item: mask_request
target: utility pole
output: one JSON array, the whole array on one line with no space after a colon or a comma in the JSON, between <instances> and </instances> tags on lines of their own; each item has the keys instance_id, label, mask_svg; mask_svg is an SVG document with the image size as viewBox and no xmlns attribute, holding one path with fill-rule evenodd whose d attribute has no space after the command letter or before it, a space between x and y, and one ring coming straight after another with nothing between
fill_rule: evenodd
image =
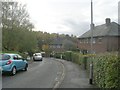
<instances>
[{"instance_id":1,"label":"utility pole","mask_svg":"<svg viewBox=\"0 0 120 90\"><path fill-rule=\"evenodd\" d=\"M93 20L93 1L91 0L91 22L90 26L91 34L91 54L93 54L93 31L94 27ZM91 60L90 67L90 71L89 80L89 84L93 84L93 62Z\"/></svg>"},{"instance_id":2,"label":"utility pole","mask_svg":"<svg viewBox=\"0 0 120 90\"><path fill-rule=\"evenodd\" d=\"M91 1L91 22L90 26L91 34L91 55L93 52L93 31L94 27L93 20L93 4L92 0Z\"/></svg>"}]
</instances>

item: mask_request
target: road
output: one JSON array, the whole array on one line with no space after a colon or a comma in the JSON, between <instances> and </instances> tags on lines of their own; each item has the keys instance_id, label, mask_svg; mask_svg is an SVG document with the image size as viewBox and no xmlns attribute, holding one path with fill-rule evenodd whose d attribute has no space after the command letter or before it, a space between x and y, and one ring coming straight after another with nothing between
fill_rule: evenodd
<instances>
[{"instance_id":1,"label":"road","mask_svg":"<svg viewBox=\"0 0 120 90\"><path fill-rule=\"evenodd\" d=\"M3 75L3 81L2 79L3 84L3 88L95 88L94 86L89 84L89 79L88 75L85 70L82 70L79 65L76 64L69 61L57 59L51 58L44 58L42 62L38 61L33 62L29 64L29 67L27 72L23 71L18 72L15 76Z\"/></svg>"},{"instance_id":2,"label":"road","mask_svg":"<svg viewBox=\"0 0 120 90\"><path fill-rule=\"evenodd\" d=\"M59 86L60 82L63 77L63 71L64 69L62 63L61 63L58 61L48 58L44 58L42 62L41 61L37 61L33 62L30 64L29 65L28 71L27 72L23 71L19 71L15 76L3 75L2 83L2 87L5 88L55 88Z\"/></svg>"}]
</instances>

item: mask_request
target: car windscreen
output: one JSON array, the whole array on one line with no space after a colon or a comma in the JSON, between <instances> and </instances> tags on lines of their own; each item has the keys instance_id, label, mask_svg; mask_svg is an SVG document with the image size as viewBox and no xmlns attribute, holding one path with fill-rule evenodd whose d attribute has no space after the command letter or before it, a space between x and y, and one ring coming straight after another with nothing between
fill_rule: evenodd
<instances>
[{"instance_id":1,"label":"car windscreen","mask_svg":"<svg viewBox=\"0 0 120 90\"><path fill-rule=\"evenodd\" d=\"M41 56L41 53L36 53L35 56Z\"/></svg>"},{"instance_id":2,"label":"car windscreen","mask_svg":"<svg viewBox=\"0 0 120 90\"><path fill-rule=\"evenodd\" d=\"M10 59L10 55L4 54L0 54L0 60L9 60Z\"/></svg>"}]
</instances>

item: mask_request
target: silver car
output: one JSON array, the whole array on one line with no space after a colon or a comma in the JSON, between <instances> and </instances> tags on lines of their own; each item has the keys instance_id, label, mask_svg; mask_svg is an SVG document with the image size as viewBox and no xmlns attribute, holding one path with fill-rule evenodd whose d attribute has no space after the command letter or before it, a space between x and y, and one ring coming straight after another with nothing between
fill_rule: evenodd
<instances>
[{"instance_id":1,"label":"silver car","mask_svg":"<svg viewBox=\"0 0 120 90\"><path fill-rule=\"evenodd\" d=\"M37 60L42 61L43 60L42 55L41 53L34 53L33 56L33 60L35 61L39 61Z\"/></svg>"}]
</instances>

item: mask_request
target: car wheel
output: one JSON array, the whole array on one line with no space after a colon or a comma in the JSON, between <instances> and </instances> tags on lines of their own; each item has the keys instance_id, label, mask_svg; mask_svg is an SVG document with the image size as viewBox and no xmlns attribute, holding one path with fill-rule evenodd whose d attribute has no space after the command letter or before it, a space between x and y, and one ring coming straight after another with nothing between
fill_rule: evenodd
<instances>
[{"instance_id":1,"label":"car wheel","mask_svg":"<svg viewBox=\"0 0 120 90\"><path fill-rule=\"evenodd\" d=\"M28 67L28 65L27 63L24 69L24 71L27 71Z\"/></svg>"},{"instance_id":2,"label":"car wheel","mask_svg":"<svg viewBox=\"0 0 120 90\"><path fill-rule=\"evenodd\" d=\"M12 76L16 74L17 70L16 71L16 67L13 67L11 73Z\"/></svg>"},{"instance_id":3,"label":"car wheel","mask_svg":"<svg viewBox=\"0 0 120 90\"><path fill-rule=\"evenodd\" d=\"M35 60L35 58L33 57L34 62Z\"/></svg>"},{"instance_id":4,"label":"car wheel","mask_svg":"<svg viewBox=\"0 0 120 90\"><path fill-rule=\"evenodd\" d=\"M33 60L34 61L35 61L34 57Z\"/></svg>"}]
</instances>

